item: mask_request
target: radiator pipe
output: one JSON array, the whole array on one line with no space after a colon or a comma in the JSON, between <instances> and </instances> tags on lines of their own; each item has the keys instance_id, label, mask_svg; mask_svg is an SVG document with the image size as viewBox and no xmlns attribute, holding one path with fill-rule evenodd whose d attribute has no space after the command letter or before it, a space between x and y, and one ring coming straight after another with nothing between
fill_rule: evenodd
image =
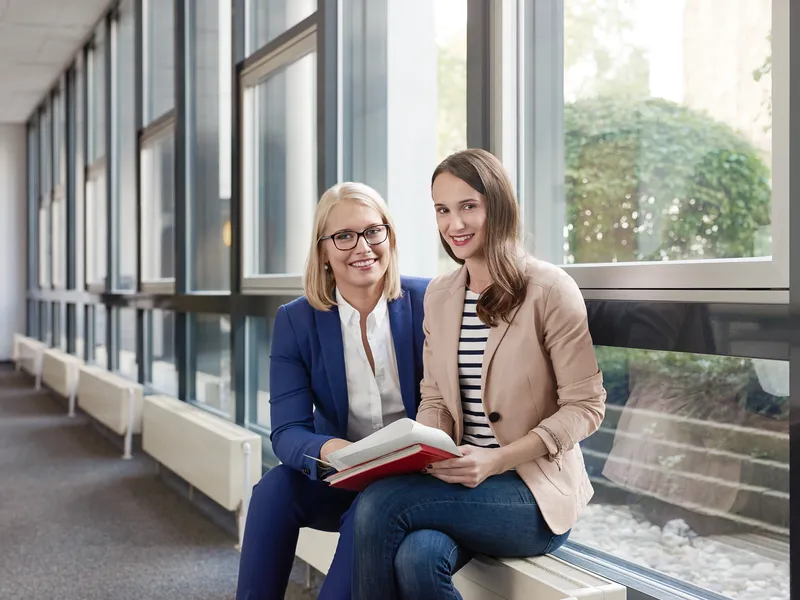
<instances>
[{"instance_id":1,"label":"radiator pipe","mask_svg":"<svg viewBox=\"0 0 800 600\"><path fill-rule=\"evenodd\" d=\"M250 441L245 441L242 445L242 450L244 458L243 494L238 525L238 534L239 542L238 547L241 549L243 542L244 532L251 494L251 489L252 485L250 477L251 466L252 447Z\"/></svg>"},{"instance_id":2,"label":"radiator pipe","mask_svg":"<svg viewBox=\"0 0 800 600\"><path fill-rule=\"evenodd\" d=\"M75 408L77 392L79 373L79 365L76 363L74 363L71 370L72 374L72 379L70 383L69 410L68 417L75 417Z\"/></svg>"},{"instance_id":3,"label":"radiator pipe","mask_svg":"<svg viewBox=\"0 0 800 600\"><path fill-rule=\"evenodd\" d=\"M132 459L132 450L133 436L135 412L134 408L135 398L135 392L133 387L128 388L128 407L129 411L128 418L128 424L125 435L124 442L124 449L123 460L128 460Z\"/></svg>"},{"instance_id":4,"label":"radiator pipe","mask_svg":"<svg viewBox=\"0 0 800 600\"><path fill-rule=\"evenodd\" d=\"M36 378L35 388L37 391L41 389L41 385L43 364L43 360L44 348L40 347L36 352L35 364Z\"/></svg>"}]
</instances>

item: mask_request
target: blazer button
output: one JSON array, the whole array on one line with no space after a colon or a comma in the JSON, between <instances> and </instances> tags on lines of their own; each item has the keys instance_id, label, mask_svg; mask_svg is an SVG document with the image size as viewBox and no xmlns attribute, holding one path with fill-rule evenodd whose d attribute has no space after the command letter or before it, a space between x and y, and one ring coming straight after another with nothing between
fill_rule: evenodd
<instances>
[{"instance_id":1,"label":"blazer button","mask_svg":"<svg viewBox=\"0 0 800 600\"><path fill-rule=\"evenodd\" d=\"M497 412L491 412L488 417L490 422L494 423L498 422L501 418L501 415Z\"/></svg>"},{"instance_id":2,"label":"blazer button","mask_svg":"<svg viewBox=\"0 0 800 600\"><path fill-rule=\"evenodd\" d=\"M310 471L309 467L305 466L302 468L302 472L306 475L310 475Z\"/></svg>"}]
</instances>

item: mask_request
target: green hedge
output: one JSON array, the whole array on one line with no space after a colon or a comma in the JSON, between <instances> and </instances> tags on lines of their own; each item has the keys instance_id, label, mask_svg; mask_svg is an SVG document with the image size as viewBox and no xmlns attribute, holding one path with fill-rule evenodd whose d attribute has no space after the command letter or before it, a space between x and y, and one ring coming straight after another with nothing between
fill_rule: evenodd
<instances>
[{"instance_id":1,"label":"green hedge","mask_svg":"<svg viewBox=\"0 0 800 600\"><path fill-rule=\"evenodd\" d=\"M602 97L565 105L566 207L567 223L573 227L568 233L569 250L576 263L704 258L732 258L756 256L755 236L758 229L770 223L770 172L753 146L733 129L689 108L661 99L641 99Z\"/></svg>"}]
</instances>

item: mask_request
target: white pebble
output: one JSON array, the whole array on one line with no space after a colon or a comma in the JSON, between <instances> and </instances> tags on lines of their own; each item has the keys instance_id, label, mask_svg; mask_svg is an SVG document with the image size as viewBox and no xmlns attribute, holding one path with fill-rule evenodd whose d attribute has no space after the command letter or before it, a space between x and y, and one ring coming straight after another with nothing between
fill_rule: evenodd
<instances>
[{"instance_id":1,"label":"white pebble","mask_svg":"<svg viewBox=\"0 0 800 600\"><path fill-rule=\"evenodd\" d=\"M637 520L628 507L592 504L586 510L572 532L571 540L700 587L723 594L732 600L789 600L789 557L779 561L722 543L697 536L682 519L675 519L665 524L663 530L654 524Z\"/></svg>"}]
</instances>

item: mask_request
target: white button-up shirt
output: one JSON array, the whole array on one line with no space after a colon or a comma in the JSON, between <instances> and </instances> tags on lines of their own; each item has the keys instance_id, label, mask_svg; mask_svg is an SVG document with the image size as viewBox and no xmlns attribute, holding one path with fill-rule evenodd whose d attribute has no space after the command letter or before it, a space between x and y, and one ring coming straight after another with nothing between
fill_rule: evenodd
<instances>
[{"instance_id":1,"label":"white button-up shirt","mask_svg":"<svg viewBox=\"0 0 800 600\"><path fill-rule=\"evenodd\" d=\"M386 300L383 296L367 318L366 328L367 338L372 353L375 369L373 374L361 337L359 312L346 301L337 288L336 295L342 328L343 344L349 402L348 440L356 442L406 415L401 392L397 364Z\"/></svg>"}]
</instances>

